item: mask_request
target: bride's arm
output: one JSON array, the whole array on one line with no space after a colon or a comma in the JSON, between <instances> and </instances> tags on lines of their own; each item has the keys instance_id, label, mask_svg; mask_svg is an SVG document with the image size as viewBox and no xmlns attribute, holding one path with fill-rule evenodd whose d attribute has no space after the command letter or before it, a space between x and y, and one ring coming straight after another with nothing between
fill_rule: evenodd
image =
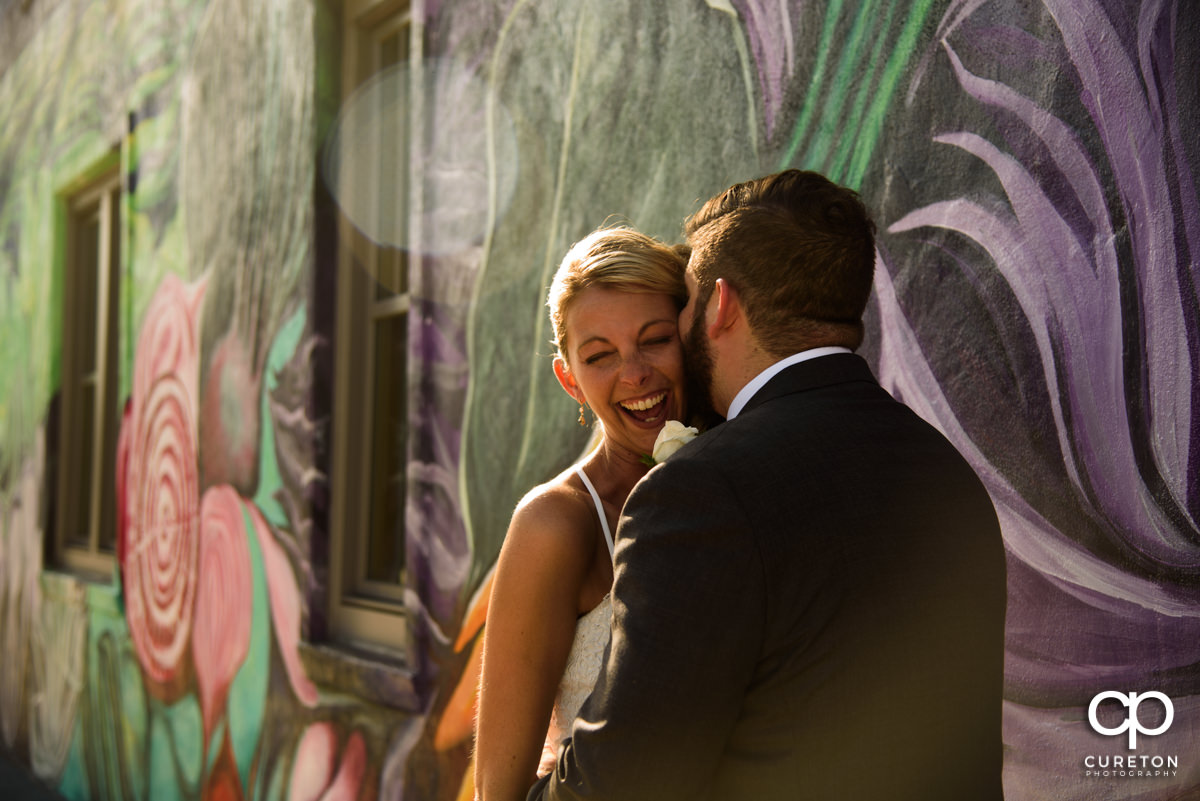
<instances>
[{"instance_id":1,"label":"bride's arm","mask_svg":"<svg viewBox=\"0 0 1200 801\"><path fill-rule=\"evenodd\" d=\"M579 504L559 491L542 489L525 500L515 512L499 556L484 632L484 646L476 740L475 797L484 801L521 801L534 783L554 701L574 636L581 587L589 569L592 549L586 526L591 520L579 513Z\"/></svg>"}]
</instances>

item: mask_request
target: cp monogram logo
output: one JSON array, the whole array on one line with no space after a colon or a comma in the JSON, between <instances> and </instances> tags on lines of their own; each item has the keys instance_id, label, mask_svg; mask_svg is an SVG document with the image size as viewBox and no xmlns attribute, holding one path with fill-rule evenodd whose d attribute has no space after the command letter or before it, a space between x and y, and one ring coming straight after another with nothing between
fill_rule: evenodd
<instances>
[{"instance_id":1,"label":"cp monogram logo","mask_svg":"<svg viewBox=\"0 0 1200 801\"><path fill-rule=\"evenodd\" d=\"M1150 736L1161 734L1167 730L1173 722L1174 710L1171 700L1164 693L1153 691L1139 694L1135 692L1125 694L1114 691L1106 691L1095 696L1090 703L1088 713L1089 722L1095 732L1110 736L1118 735L1128 730L1129 751L1136 749L1136 738L1138 733ZM1119 702L1129 710L1128 716L1119 726L1112 728L1103 727L1097 717L1097 710L1100 704L1107 699L1113 699ZM1161 702L1165 710L1165 719L1156 729L1146 729L1140 722L1138 714L1139 705L1147 698L1155 699Z\"/></svg>"}]
</instances>

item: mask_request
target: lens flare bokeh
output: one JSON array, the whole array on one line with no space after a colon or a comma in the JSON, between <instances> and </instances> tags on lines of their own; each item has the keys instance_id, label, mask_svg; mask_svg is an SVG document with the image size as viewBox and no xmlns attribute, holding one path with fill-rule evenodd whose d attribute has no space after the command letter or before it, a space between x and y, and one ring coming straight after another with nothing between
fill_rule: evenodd
<instances>
[{"instance_id":1,"label":"lens flare bokeh","mask_svg":"<svg viewBox=\"0 0 1200 801\"><path fill-rule=\"evenodd\" d=\"M382 70L361 86L344 104L325 147L323 169L326 184L344 214L361 233L379 245L431 254L453 253L481 243L489 230L505 213L516 185L517 159L516 138L511 117L480 78L452 60L426 60L419 67L404 63Z\"/></svg>"}]
</instances>

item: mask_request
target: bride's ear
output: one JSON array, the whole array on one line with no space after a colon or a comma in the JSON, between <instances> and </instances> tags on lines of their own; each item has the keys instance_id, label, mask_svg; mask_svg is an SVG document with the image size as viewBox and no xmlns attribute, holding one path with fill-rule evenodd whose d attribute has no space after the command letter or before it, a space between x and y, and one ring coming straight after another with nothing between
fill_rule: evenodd
<instances>
[{"instance_id":1,"label":"bride's ear","mask_svg":"<svg viewBox=\"0 0 1200 801\"><path fill-rule=\"evenodd\" d=\"M576 379L571 371L570 367L561 355L556 355L554 359L553 366L554 372L561 386L568 395L581 404L586 401Z\"/></svg>"}]
</instances>

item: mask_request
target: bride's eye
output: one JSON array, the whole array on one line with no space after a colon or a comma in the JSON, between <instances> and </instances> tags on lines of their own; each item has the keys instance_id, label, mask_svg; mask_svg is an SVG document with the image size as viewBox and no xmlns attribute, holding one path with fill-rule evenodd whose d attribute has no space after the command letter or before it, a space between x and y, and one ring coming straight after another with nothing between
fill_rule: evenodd
<instances>
[{"instance_id":1,"label":"bride's eye","mask_svg":"<svg viewBox=\"0 0 1200 801\"><path fill-rule=\"evenodd\" d=\"M611 355L611 351L603 351L588 356L584 358L584 363L589 366L597 364L607 357Z\"/></svg>"}]
</instances>

